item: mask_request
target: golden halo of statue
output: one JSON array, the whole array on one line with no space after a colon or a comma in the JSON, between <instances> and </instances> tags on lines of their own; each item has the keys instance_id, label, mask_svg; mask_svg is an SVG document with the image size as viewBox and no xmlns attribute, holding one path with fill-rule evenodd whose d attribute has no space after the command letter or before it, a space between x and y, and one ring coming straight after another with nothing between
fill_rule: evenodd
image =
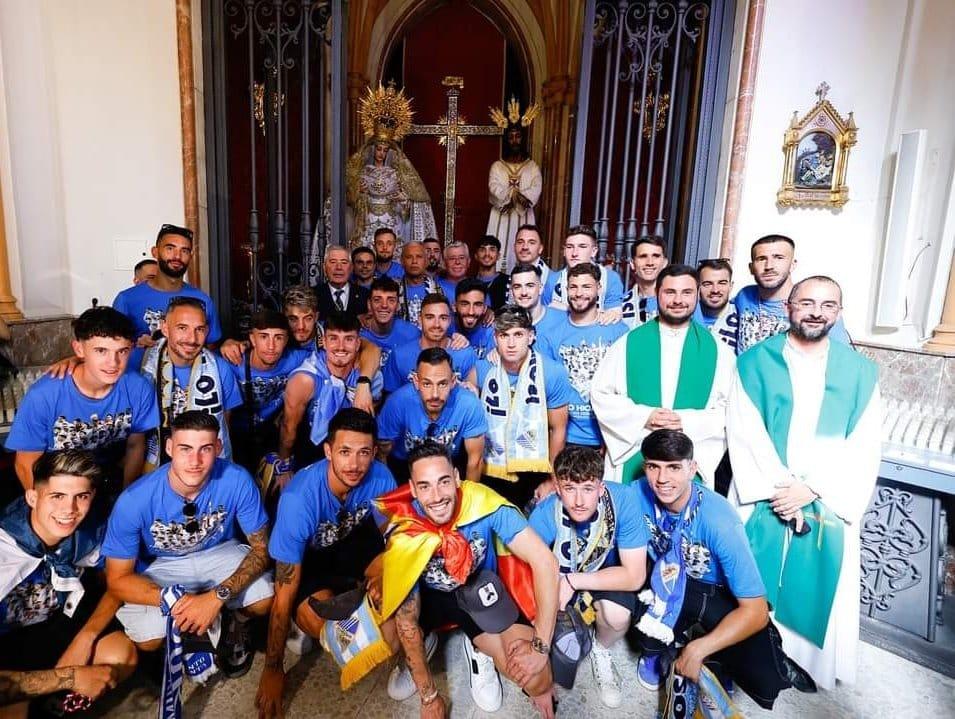
<instances>
[{"instance_id":1,"label":"golden halo of statue","mask_svg":"<svg viewBox=\"0 0 955 719\"><path fill-rule=\"evenodd\" d=\"M503 130L507 130L508 126L515 126L526 127L530 126L540 113L541 107L539 102L531 105L527 108L523 115L521 115L519 102L512 96L507 105L507 114L500 108L489 108L489 113L492 121Z\"/></svg>"},{"instance_id":2,"label":"golden halo of statue","mask_svg":"<svg viewBox=\"0 0 955 719\"><path fill-rule=\"evenodd\" d=\"M404 96L403 90L397 90L391 81L388 86L381 85L374 91L370 86L360 102L358 112L365 137L388 143L399 142L410 129L413 112L410 99Z\"/></svg>"}]
</instances>

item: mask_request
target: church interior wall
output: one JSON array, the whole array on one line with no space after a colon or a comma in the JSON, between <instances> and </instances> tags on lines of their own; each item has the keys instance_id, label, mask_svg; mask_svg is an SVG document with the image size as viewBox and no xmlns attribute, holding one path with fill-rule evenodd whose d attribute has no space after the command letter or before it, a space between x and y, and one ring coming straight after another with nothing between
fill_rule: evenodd
<instances>
[{"instance_id":1,"label":"church interior wall","mask_svg":"<svg viewBox=\"0 0 955 719\"><path fill-rule=\"evenodd\" d=\"M809 0L799 3L767 2L734 257L738 288L751 281L747 269L750 243L761 235L776 231L793 237L797 244L797 278L815 274L831 274L845 290L845 322L854 339L915 348L938 322L950 264L951 238L942 238L942 223L951 200L955 133L951 128L955 99L950 87L955 68L955 49L950 40L955 27L955 4L916 0L848 0L838 3ZM815 103L814 89L824 80L831 86L828 98L845 117L851 110L859 127L858 144L851 149L848 168L849 201L841 210L791 208L783 211L776 206L776 193L782 181L782 138L794 110L803 115ZM920 246L931 244L916 264L908 290L910 315L902 329L889 333L873 328L888 206L899 132L919 128L929 131L919 206ZM726 101L730 127L735 96ZM713 253L719 246L719 232L713 232ZM727 156L730 139L723 144Z\"/></svg>"},{"instance_id":2,"label":"church interior wall","mask_svg":"<svg viewBox=\"0 0 955 719\"><path fill-rule=\"evenodd\" d=\"M163 222L182 222L184 210L176 44L175 3L146 0L39 0L0 3L0 30L12 203L4 203L6 223L16 225L6 236L16 244L11 253L19 304L27 318L81 312L94 296L105 303L131 282L132 268L154 242L156 228Z\"/></svg>"}]
</instances>

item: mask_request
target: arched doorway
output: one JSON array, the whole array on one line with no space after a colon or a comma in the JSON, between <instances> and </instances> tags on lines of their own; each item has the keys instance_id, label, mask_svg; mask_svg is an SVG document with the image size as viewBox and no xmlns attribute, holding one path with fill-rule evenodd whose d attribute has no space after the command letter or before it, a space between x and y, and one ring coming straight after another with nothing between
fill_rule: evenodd
<instances>
[{"instance_id":1,"label":"arched doorway","mask_svg":"<svg viewBox=\"0 0 955 719\"><path fill-rule=\"evenodd\" d=\"M488 108L502 106L508 97L515 96L523 105L537 98L537 75L527 44L521 40L513 19L496 3L489 0L444 0L394 4L383 11L375 25L378 32L384 18L390 18L392 31L384 38L373 38L369 61L371 84L393 82L412 98L416 123L434 123L447 113L447 95L440 81L447 76L463 77L464 85L459 101L459 112L468 123L491 125ZM455 226L454 239L474 244L485 232L489 210L487 176L491 164L501 155L500 137L469 137L459 150L454 202ZM433 136L407 136L402 147L419 172L429 192L440 233L445 204L446 151Z\"/></svg>"}]
</instances>

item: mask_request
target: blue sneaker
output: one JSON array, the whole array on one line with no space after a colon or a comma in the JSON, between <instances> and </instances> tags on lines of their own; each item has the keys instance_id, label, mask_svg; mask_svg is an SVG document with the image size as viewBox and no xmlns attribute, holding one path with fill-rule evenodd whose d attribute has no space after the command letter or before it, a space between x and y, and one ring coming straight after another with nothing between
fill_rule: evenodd
<instances>
[{"instance_id":1,"label":"blue sneaker","mask_svg":"<svg viewBox=\"0 0 955 719\"><path fill-rule=\"evenodd\" d=\"M639 660L637 670L637 677L639 684L649 691L656 691L659 689L661 681L660 670L659 655L653 654L643 654Z\"/></svg>"}]
</instances>

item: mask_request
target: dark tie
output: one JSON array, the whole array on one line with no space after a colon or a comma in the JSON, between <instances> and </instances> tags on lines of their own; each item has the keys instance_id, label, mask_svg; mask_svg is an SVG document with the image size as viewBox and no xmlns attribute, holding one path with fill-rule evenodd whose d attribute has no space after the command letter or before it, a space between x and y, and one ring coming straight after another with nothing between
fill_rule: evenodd
<instances>
[{"instance_id":1,"label":"dark tie","mask_svg":"<svg viewBox=\"0 0 955 719\"><path fill-rule=\"evenodd\" d=\"M339 311L344 311L345 309L342 299L343 289L336 289L335 294L334 301Z\"/></svg>"}]
</instances>

